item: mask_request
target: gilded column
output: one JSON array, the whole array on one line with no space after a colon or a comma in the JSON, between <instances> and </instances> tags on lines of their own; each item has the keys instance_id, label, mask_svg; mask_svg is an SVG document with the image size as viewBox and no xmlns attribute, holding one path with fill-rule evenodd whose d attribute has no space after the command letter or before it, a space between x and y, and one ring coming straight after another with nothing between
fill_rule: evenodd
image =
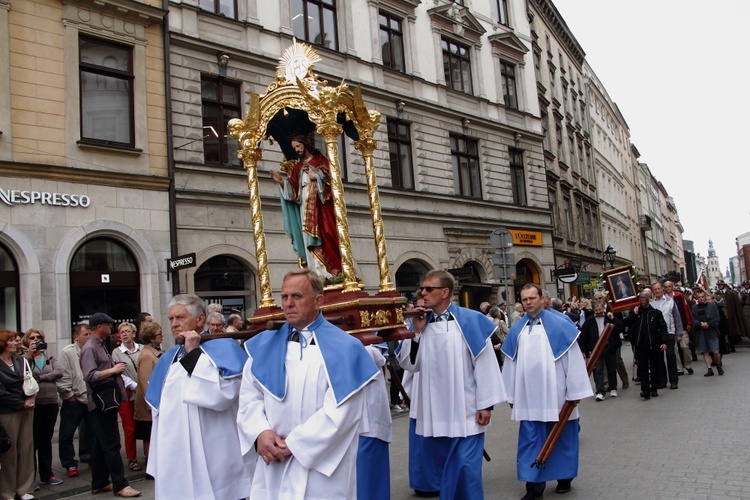
<instances>
[{"instance_id":1,"label":"gilded column","mask_svg":"<svg viewBox=\"0 0 750 500\"><path fill-rule=\"evenodd\" d=\"M342 271L344 278L344 292L359 291L359 286L355 276L350 242L347 216L342 184L337 141L339 136L343 131L342 127L336 123L327 123L317 126L317 132L324 137L326 144L326 151L331 172L331 185L339 246L341 255Z\"/></svg>"},{"instance_id":2,"label":"gilded column","mask_svg":"<svg viewBox=\"0 0 750 500\"><path fill-rule=\"evenodd\" d=\"M259 192L259 185L257 175L257 163L262 157L262 150L258 148L250 148L241 150L238 156L244 161L247 174L247 180L251 212L252 216L253 233L256 253L258 263L259 279L261 295L260 307L271 307L275 305L271 290L270 275L268 267L268 260L261 208L261 202Z\"/></svg>"},{"instance_id":3,"label":"gilded column","mask_svg":"<svg viewBox=\"0 0 750 500\"><path fill-rule=\"evenodd\" d=\"M355 142L355 148L361 152L364 160L368 190L368 194L377 255L380 280L380 292L390 291L394 289L393 285L390 279L389 265L386 248L380 201L375 172L373 156L373 151L377 148L378 144L374 139L369 138Z\"/></svg>"}]
</instances>

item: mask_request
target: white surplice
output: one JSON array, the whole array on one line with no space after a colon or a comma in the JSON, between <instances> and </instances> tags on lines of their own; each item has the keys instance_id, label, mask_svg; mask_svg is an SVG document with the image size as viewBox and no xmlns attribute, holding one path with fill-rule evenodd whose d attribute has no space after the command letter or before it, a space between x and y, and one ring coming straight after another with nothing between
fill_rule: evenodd
<instances>
[{"instance_id":1,"label":"white surplice","mask_svg":"<svg viewBox=\"0 0 750 500\"><path fill-rule=\"evenodd\" d=\"M410 418L416 419L416 434L427 437L466 437L484 432L488 426L482 426L476 423L476 412L507 400L498 364L489 337L482 352L474 359L461 331L457 320L428 323L416 340L420 343L415 363L410 362L411 339L404 340L398 356L400 366L413 374L410 392Z\"/></svg>"},{"instance_id":2,"label":"white surplice","mask_svg":"<svg viewBox=\"0 0 750 500\"><path fill-rule=\"evenodd\" d=\"M155 478L156 499L200 499L233 500L249 497L255 459L250 456L243 457L240 451L236 422L240 376L223 380L208 355L202 354L190 376L178 361L172 364L165 380L158 413L153 410L153 421L147 472Z\"/></svg>"},{"instance_id":3,"label":"white surplice","mask_svg":"<svg viewBox=\"0 0 750 500\"><path fill-rule=\"evenodd\" d=\"M530 421L555 422L559 420L559 412L567 399L573 401L594 396L586 369L586 362L575 340L565 354L555 361L545 330L541 323L532 327L524 326L518 337L518 352L515 359L505 358L502 374L508 396L508 402L513 404L511 419L517 421ZM578 408L574 408L569 420L579 419Z\"/></svg>"},{"instance_id":4,"label":"white surplice","mask_svg":"<svg viewBox=\"0 0 750 500\"><path fill-rule=\"evenodd\" d=\"M292 454L283 461L267 464L258 456L251 494L252 500L356 498L356 462L360 425L363 413L364 391L360 389L338 406L328 381L318 345L307 345L302 355L299 343L289 342L285 360L287 386L284 398L279 400L263 389L251 372L253 360L251 356L243 371L239 413L237 421L242 452L256 456L254 445L258 436L265 430L272 430L285 439Z\"/></svg>"},{"instance_id":5,"label":"white surplice","mask_svg":"<svg viewBox=\"0 0 750 500\"><path fill-rule=\"evenodd\" d=\"M372 358L379 370L378 376L364 387L364 397L365 401L360 435L379 439L387 443L392 443L392 419L389 401L384 376L382 370L385 365L386 361L381 352L375 346L364 346Z\"/></svg>"}]
</instances>

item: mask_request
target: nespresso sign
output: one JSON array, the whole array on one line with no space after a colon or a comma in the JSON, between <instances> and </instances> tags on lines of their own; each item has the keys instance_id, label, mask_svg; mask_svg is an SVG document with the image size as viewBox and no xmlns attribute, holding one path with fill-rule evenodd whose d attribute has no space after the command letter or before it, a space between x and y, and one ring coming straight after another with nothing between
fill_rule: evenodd
<instances>
[{"instance_id":1,"label":"nespresso sign","mask_svg":"<svg viewBox=\"0 0 750 500\"><path fill-rule=\"evenodd\" d=\"M15 205L38 204L65 207L81 207L85 208L89 206L91 202L89 195L50 192L21 190L4 190L0 187L0 200L6 204L11 206Z\"/></svg>"}]
</instances>

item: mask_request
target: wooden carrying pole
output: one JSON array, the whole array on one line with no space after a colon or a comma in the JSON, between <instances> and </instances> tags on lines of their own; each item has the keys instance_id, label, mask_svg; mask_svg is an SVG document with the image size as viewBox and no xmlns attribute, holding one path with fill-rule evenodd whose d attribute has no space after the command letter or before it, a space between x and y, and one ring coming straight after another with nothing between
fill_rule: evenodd
<instances>
[{"instance_id":1,"label":"wooden carrying pole","mask_svg":"<svg viewBox=\"0 0 750 500\"><path fill-rule=\"evenodd\" d=\"M531 467L543 468L545 465L562 433L564 426L566 425L575 405L572 401L566 401L563 406L559 414L559 418L548 435L544 444ZM608 323L605 327L600 336L595 347L590 356L587 362L587 372L590 377L603 351L607 345L610 336L614 328L613 323Z\"/></svg>"}]
</instances>

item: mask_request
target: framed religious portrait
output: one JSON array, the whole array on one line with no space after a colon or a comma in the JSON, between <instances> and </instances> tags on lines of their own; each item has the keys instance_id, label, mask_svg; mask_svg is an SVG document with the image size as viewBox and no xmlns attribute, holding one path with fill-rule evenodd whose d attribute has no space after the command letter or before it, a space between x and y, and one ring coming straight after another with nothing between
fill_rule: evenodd
<instances>
[{"instance_id":1,"label":"framed religious portrait","mask_svg":"<svg viewBox=\"0 0 750 500\"><path fill-rule=\"evenodd\" d=\"M604 282L608 292L608 299L612 311L615 312L631 309L638 305L639 301L637 296L638 292L632 273L631 266L623 266L618 268L613 269L603 272Z\"/></svg>"}]
</instances>

